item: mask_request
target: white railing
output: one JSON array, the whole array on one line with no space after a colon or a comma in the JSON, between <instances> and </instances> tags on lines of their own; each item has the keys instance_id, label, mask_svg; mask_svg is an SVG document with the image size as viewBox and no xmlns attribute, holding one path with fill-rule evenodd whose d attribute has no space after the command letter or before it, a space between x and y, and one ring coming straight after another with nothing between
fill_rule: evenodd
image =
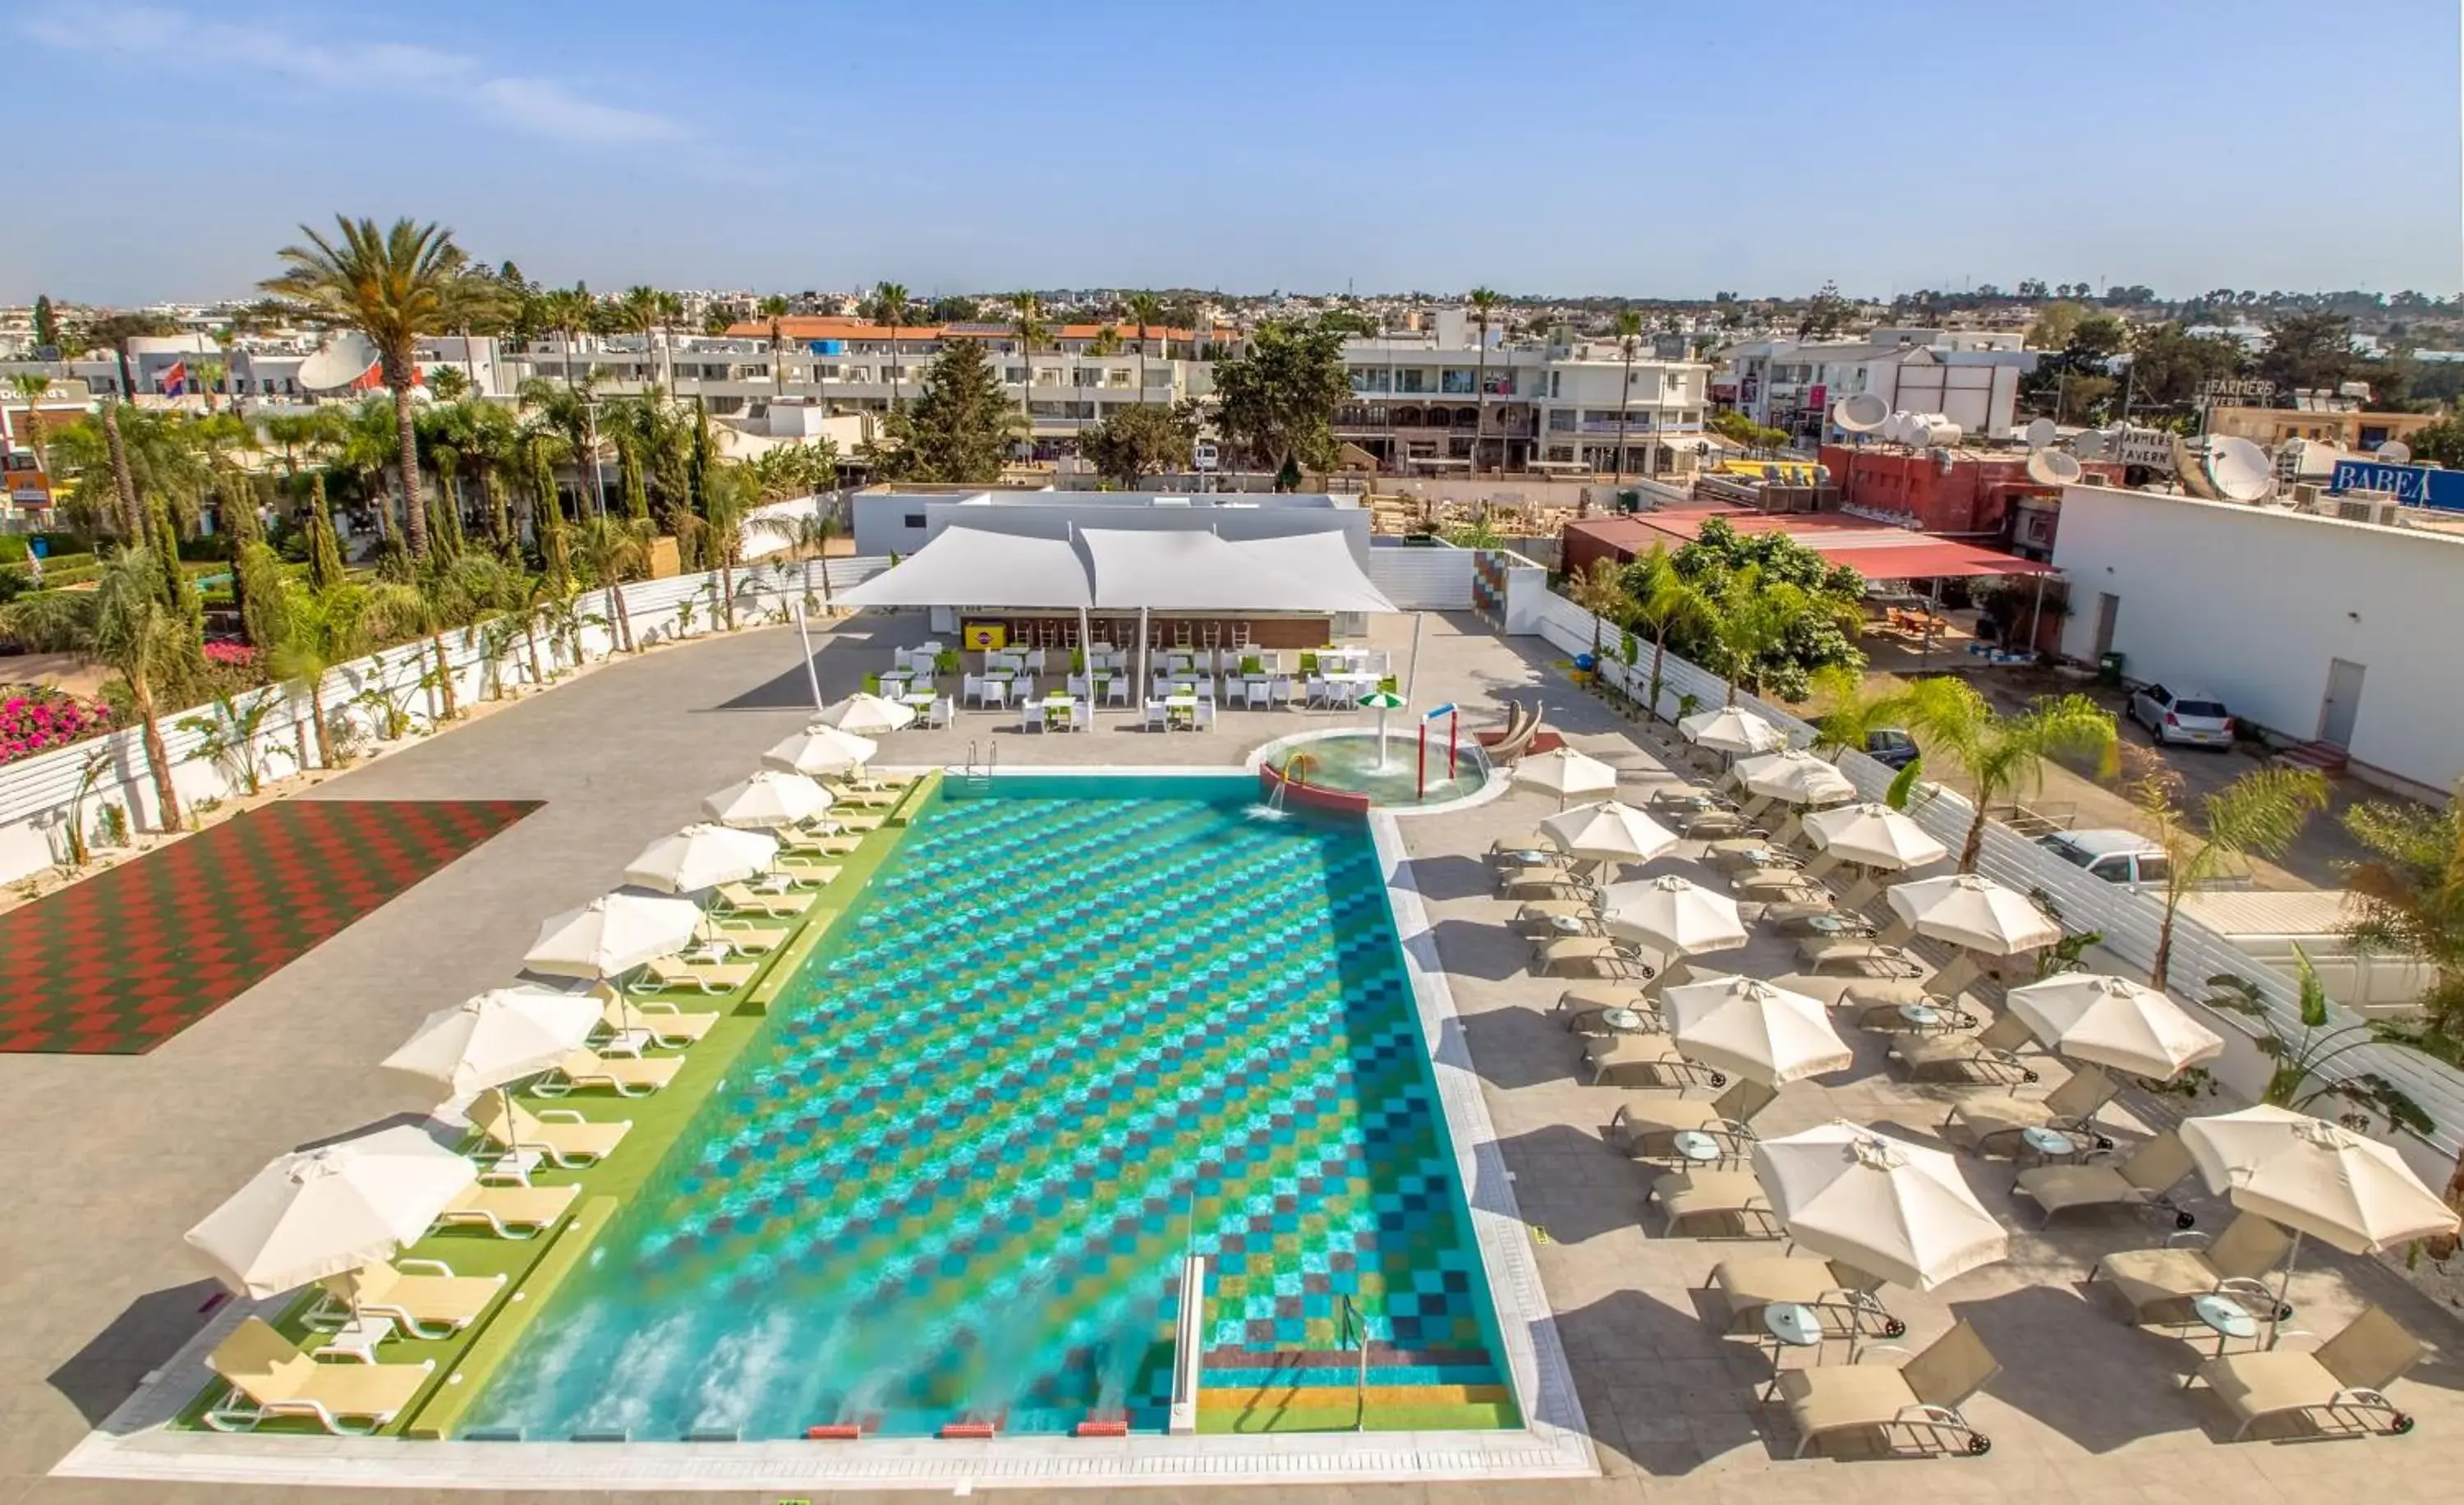
<instances>
[{"instance_id":1,"label":"white railing","mask_svg":"<svg viewBox=\"0 0 2464 1505\"><path fill-rule=\"evenodd\" d=\"M118 806L139 828L158 825L158 806L138 728L132 727L0 767L0 881L13 881L67 860L70 806L92 830L104 806ZM436 664L432 647L423 640L398 645L332 670L322 685L326 716L346 719L365 738L382 731L389 702L420 729L433 724L434 703L426 681ZM635 641L645 644L714 631L718 576L696 574L631 583L622 589ZM252 739L261 772L273 778L318 765L309 697L299 685L280 685L249 692L242 704L269 698L272 705ZM445 634L446 657L457 704L486 699L494 680L510 692L535 683L528 643L517 632L490 664L485 628L455 629ZM235 754L208 762L198 756L209 734L178 724L186 719L220 720L212 705L165 712L158 720L183 802L228 799L242 786ZM809 561L786 564L756 564L736 570L737 620L742 627L823 595L824 563ZM606 590L593 590L577 597L581 662L606 659L617 646L614 614ZM540 668L551 680L576 665L573 643L542 626L535 630ZM831 591L850 587L889 566L886 558L827 560L826 578ZM89 761L102 759L93 783L79 798Z\"/></svg>"},{"instance_id":2,"label":"white railing","mask_svg":"<svg viewBox=\"0 0 2464 1505\"><path fill-rule=\"evenodd\" d=\"M1368 552L1367 578L1396 606L1404 609L1468 609L1471 602L1471 585L1475 556L1470 550L1441 545L1373 547Z\"/></svg>"},{"instance_id":3,"label":"white railing","mask_svg":"<svg viewBox=\"0 0 2464 1505\"><path fill-rule=\"evenodd\" d=\"M2163 918L2159 899L2091 876L1997 822L1988 822L1980 852L1978 871L2021 892L2041 890L2059 909L2067 930L2101 932L2101 948L2144 977L2152 966ZM2299 991L2294 977L2243 950L2185 913L2177 915L2168 969L2178 990L2203 989L2208 977L2230 974L2250 980L2278 1025L2299 1029ZM2355 1051L2336 1063L2339 1078L2375 1072L2414 1099L2435 1123L2428 1143L2450 1157L2464 1147L2464 1073L2423 1052L2373 1044ZM1689 694L1702 710L1725 704L1727 685L1719 676L1672 653L1664 659L1659 714L1672 718ZM1962 850L1975 811L1970 801L1946 787L1910 811L1919 824L1955 853ZM1594 617L1552 590L1541 606L1541 635L1570 654L1592 651ZM1840 755L1837 765L1864 798L1880 799L1895 777L1893 770L1857 750ZM1736 702L1762 715L1802 745L1812 742L1815 728L1777 705L1740 693ZM1617 656L1623 631L1607 623L1600 636L1612 682L1628 680ZM1648 694L1652 645L1641 641L1628 682L1637 700ZM2331 1027L2359 1025L2360 1016L2331 1005ZM2225 1028L2249 1032L2243 1018L2202 1009Z\"/></svg>"}]
</instances>

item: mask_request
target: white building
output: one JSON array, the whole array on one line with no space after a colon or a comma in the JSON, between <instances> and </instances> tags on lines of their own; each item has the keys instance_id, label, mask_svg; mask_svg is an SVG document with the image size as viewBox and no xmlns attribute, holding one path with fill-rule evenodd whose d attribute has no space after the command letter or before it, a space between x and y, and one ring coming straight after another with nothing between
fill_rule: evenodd
<instances>
[{"instance_id":1,"label":"white building","mask_svg":"<svg viewBox=\"0 0 2464 1505\"><path fill-rule=\"evenodd\" d=\"M1442 313L1432 335L1353 339L1345 349L1353 398L1335 415L1335 435L1372 454L1384 469L1446 474L1485 470L1646 474L1678 468L1673 436L1699 434L1704 424L1710 367L1699 363L1656 359L1646 348L1628 367L1612 343L1571 345L1500 344L1496 328L1485 350L1457 318ZM1625 412L1626 455L1620 467L1617 454L1620 407Z\"/></svg>"},{"instance_id":2,"label":"white building","mask_svg":"<svg viewBox=\"0 0 2464 1505\"><path fill-rule=\"evenodd\" d=\"M1945 414L1970 433L2002 434L2012 428L2019 381L2037 365L2038 353L2023 349L2023 336L2006 332L1885 327L1859 341L1815 343L1772 339L1737 345L1726 352L1715 388L1726 401L1756 422L1804 436L1837 439L1828 422L1828 409L1840 398L1861 392L1875 393L1894 409Z\"/></svg>"},{"instance_id":3,"label":"white building","mask_svg":"<svg viewBox=\"0 0 2464 1505\"><path fill-rule=\"evenodd\" d=\"M2350 521L2274 506L2236 504L2101 486L2072 486L2063 491L2053 562L2069 582L2071 609L2062 643L2064 653L2087 662L2111 650L2123 653L2128 679L2213 693L2238 717L2296 741L2320 741L2345 752L2354 770L2426 795L2442 796L2464 772L2464 697L2456 690L2455 645L2464 641L2464 537L2430 528Z\"/></svg>"}]
</instances>

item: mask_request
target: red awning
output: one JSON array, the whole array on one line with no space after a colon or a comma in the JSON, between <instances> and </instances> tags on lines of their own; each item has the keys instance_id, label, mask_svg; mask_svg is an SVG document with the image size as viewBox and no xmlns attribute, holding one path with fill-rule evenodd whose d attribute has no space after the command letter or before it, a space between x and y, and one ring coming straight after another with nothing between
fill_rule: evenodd
<instances>
[{"instance_id":1,"label":"red awning","mask_svg":"<svg viewBox=\"0 0 2464 1505\"><path fill-rule=\"evenodd\" d=\"M2051 564L1958 542L1911 535L1907 544L1824 547L1815 536L1798 535L1798 541L1811 545L1834 565L1848 565L1869 580L1914 579L2012 575L2042 575L2056 572Z\"/></svg>"}]
</instances>

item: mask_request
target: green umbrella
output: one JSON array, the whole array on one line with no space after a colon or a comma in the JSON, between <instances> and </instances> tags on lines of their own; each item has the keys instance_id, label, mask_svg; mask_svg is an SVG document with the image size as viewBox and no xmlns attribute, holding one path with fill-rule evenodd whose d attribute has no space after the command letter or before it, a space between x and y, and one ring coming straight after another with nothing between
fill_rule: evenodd
<instances>
[{"instance_id":1,"label":"green umbrella","mask_svg":"<svg viewBox=\"0 0 2464 1505\"><path fill-rule=\"evenodd\" d=\"M1380 689L1360 697L1358 704L1378 710L1379 768L1384 769L1387 760L1387 726L1389 710L1402 707L1406 703L1401 697L1390 691Z\"/></svg>"}]
</instances>

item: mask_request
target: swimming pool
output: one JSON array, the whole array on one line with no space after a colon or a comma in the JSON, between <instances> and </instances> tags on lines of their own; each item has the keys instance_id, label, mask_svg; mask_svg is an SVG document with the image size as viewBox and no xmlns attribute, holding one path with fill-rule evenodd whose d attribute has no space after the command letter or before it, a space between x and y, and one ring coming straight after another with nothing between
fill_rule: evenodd
<instances>
[{"instance_id":1,"label":"swimming pool","mask_svg":"<svg viewBox=\"0 0 2464 1505\"><path fill-rule=\"evenodd\" d=\"M997 1420L1004 1432L1058 1432L1092 1416L1163 1428L1183 1252L1208 1256L1201 1429L1234 1431L1352 1426L1358 1354L1343 1327L1354 1312L1372 1337L1369 1427L1520 1426L1373 844L1360 825L1255 818L1253 778L1003 776L980 790L944 786L850 914L774 1005L773 1019L472 1407L468 1429L530 1436L792 1438L815 1424L856 1422L886 1434L927 1434L955 1420Z\"/></svg>"}]
</instances>

